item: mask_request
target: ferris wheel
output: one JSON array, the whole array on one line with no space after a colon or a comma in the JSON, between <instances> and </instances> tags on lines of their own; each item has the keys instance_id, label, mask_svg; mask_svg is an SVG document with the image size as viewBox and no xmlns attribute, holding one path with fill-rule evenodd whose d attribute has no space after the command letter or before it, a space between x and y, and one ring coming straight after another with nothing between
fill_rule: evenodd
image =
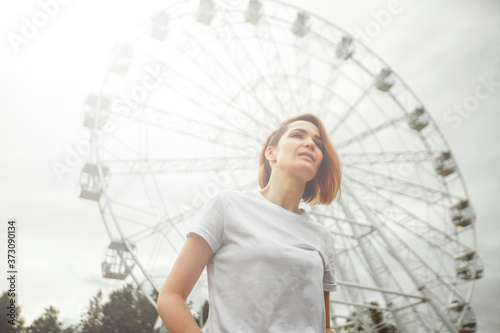
<instances>
[{"instance_id":1,"label":"ferris wheel","mask_svg":"<svg viewBox=\"0 0 500 333\"><path fill-rule=\"evenodd\" d=\"M333 24L302 9L276 1L185 0L169 5L136 29L127 40L115 48L109 70L98 92L90 94L85 102L85 125L93 133L91 155L81 174L81 197L96 201L111 239L102 268L104 277L123 279L131 276L155 305L149 293L160 289L200 209L216 190L226 188L245 190L257 189L258 154L265 137L285 119L297 114L311 112L322 119L339 154L343 165L342 195L329 206L303 207L319 222L325 225L334 238L336 267L339 291L331 296L332 327L338 332L372 332L375 327L392 326L403 332L476 332L476 318L469 303L475 280L483 276L483 266L476 251L475 214L462 177L448 145L424 106L396 73L367 47ZM190 296L193 312L197 313L208 298L204 274ZM373 320L373 311L381 313L383 321Z\"/></svg>"}]
</instances>

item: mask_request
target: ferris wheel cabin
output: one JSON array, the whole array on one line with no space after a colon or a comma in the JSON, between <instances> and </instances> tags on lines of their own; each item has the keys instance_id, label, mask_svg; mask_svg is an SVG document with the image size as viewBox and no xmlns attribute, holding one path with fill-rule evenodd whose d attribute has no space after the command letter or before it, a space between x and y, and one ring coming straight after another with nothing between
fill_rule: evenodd
<instances>
[{"instance_id":1,"label":"ferris wheel cabin","mask_svg":"<svg viewBox=\"0 0 500 333\"><path fill-rule=\"evenodd\" d=\"M160 41L164 41L167 35L168 31L168 26L170 21L170 17L164 12L162 11L153 17L151 21L150 36L151 37L155 39Z\"/></svg>"},{"instance_id":2,"label":"ferris wheel cabin","mask_svg":"<svg viewBox=\"0 0 500 333\"><path fill-rule=\"evenodd\" d=\"M302 11L297 14L297 15L296 19L293 24L292 29L293 34L294 34L299 37L303 37L309 32L310 28L309 15Z\"/></svg>"},{"instance_id":3,"label":"ferris wheel cabin","mask_svg":"<svg viewBox=\"0 0 500 333\"><path fill-rule=\"evenodd\" d=\"M256 0L251 0L246 11L246 21L247 23L256 24L262 16L262 4L260 1Z\"/></svg>"},{"instance_id":4,"label":"ferris wheel cabin","mask_svg":"<svg viewBox=\"0 0 500 333\"><path fill-rule=\"evenodd\" d=\"M339 44L336 49L336 56L341 59L346 60L350 58L354 52L352 47L353 39L352 37L348 36L343 36Z\"/></svg>"},{"instance_id":5,"label":"ferris wheel cabin","mask_svg":"<svg viewBox=\"0 0 500 333\"><path fill-rule=\"evenodd\" d=\"M80 198L83 198L96 201L99 201L102 194L104 188L107 184L109 180L109 174L110 176L109 168L101 165L102 173L104 181L102 181L99 175L98 165L89 163L85 164L80 175L80 185L81 187Z\"/></svg>"},{"instance_id":6,"label":"ferris wheel cabin","mask_svg":"<svg viewBox=\"0 0 500 333\"><path fill-rule=\"evenodd\" d=\"M134 259L132 255L127 248L127 246L122 242L117 240L113 240L108 247L105 253L105 258L101 265L102 273L103 277L113 279L124 280L129 274L133 267L135 263ZM132 251L136 251L136 246L132 244Z\"/></svg>"},{"instance_id":7,"label":"ferris wheel cabin","mask_svg":"<svg viewBox=\"0 0 500 333\"><path fill-rule=\"evenodd\" d=\"M444 177L445 177L451 174L456 170L457 166L457 165L454 159L451 154L451 152L447 151L448 152L443 152L438 155L434 158L435 168L436 172L440 175Z\"/></svg>"},{"instance_id":8,"label":"ferris wheel cabin","mask_svg":"<svg viewBox=\"0 0 500 333\"><path fill-rule=\"evenodd\" d=\"M395 82L391 77L392 72L389 68L385 68L381 70L381 71L375 78L375 87L379 90L385 92L389 91L392 86L393 86Z\"/></svg>"},{"instance_id":9,"label":"ferris wheel cabin","mask_svg":"<svg viewBox=\"0 0 500 333\"><path fill-rule=\"evenodd\" d=\"M206 25L209 25L215 14L215 6L212 0L200 0L200 2L197 13L197 21Z\"/></svg>"},{"instance_id":10,"label":"ferris wheel cabin","mask_svg":"<svg viewBox=\"0 0 500 333\"><path fill-rule=\"evenodd\" d=\"M101 121L96 124L96 119L98 115L99 110L104 110L105 112L109 110L111 104L110 99L96 94L89 94L85 100L84 109L84 126L93 129L97 125L98 128L102 128L103 122L103 117L99 117Z\"/></svg>"},{"instance_id":11,"label":"ferris wheel cabin","mask_svg":"<svg viewBox=\"0 0 500 333\"><path fill-rule=\"evenodd\" d=\"M421 107L419 107L409 114L408 119L408 123L409 127L413 129L413 130L420 131L424 128L429 124L429 116L425 109Z\"/></svg>"}]
</instances>

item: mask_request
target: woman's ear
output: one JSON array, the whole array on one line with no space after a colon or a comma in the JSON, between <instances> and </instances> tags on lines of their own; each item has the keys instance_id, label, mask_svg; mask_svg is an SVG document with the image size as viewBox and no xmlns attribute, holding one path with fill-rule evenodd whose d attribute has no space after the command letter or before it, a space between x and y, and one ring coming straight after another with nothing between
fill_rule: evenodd
<instances>
[{"instance_id":1,"label":"woman's ear","mask_svg":"<svg viewBox=\"0 0 500 333\"><path fill-rule=\"evenodd\" d=\"M276 160L274 153L274 147L272 146L268 146L265 150L265 156L267 160L271 163L271 162L275 162Z\"/></svg>"}]
</instances>

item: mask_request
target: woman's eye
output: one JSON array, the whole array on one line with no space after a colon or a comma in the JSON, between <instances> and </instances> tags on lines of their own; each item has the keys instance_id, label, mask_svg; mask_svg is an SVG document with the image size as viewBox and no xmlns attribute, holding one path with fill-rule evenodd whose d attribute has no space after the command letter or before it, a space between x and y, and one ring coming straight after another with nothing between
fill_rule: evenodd
<instances>
[{"instance_id":1,"label":"woman's eye","mask_svg":"<svg viewBox=\"0 0 500 333\"><path fill-rule=\"evenodd\" d=\"M301 138L303 136L300 134L293 134L292 137L297 137Z\"/></svg>"}]
</instances>

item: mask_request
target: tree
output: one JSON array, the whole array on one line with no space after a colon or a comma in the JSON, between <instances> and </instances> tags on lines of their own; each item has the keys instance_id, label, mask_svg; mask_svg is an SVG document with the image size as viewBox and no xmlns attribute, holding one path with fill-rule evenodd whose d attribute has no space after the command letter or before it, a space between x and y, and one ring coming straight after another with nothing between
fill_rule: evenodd
<instances>
[{"instance_id":1,"label":"tree","mask_svg":"<svg viewBox=\"0 0 500 333\"><path fill-rule=\"evenodd\" d=\"M46 308L44 313L31 324L28 329L28 333L62 333L62 322L58 320L59 311L51 305L47 308Z\"/></svg>"},{"instance_id":2,"label":"tree","mask_svg":"<svg viewBox=\"0 0 500 333\"><path fill-rule=\"evenodd\" d=\"M15 299L15 314L13 314L14 318L9 317L10 311L9 309L6 317L5 314L0 322L0 332L9 333L14 333L21 332L26 328L24 327L25 321L21 314L21 306L17 303L17 299ZM11 305L11 299L6 290L0 297L0 303L3 310L8 309ZM13 320L14 325L8 322Z\"/></svg>"},{"instance_id":3,"label":"tree","mask_svg":"<svg viewBox=\"0 0 500 333\"><path fill-rule=\"evenodd\" d=\"M195 315L194 317L200 328L201 328L208 318L209 309L209 305L208 301L204 301L206 302L203 304L202 310L200 315Z\"/></svg>"},{"instance_id":4,"label":"tree","mask_svg":"<svg viewBox=\"0 0 500 333\"><path fill-rule=\"evenodd\" d=\"M109 297L109 301L103 307L103 316L102 320L104 332L109 333L151 333L156 319L158 315L156 310L139 289L134 288L132 284L128 284L121 289L112 292Z\"/></svg>"},{"instance_id":5,"label":"tree","mask_svg":"<svg viewBox=\"0 0 500 333\"><path fill-rule=\"evenodd\" d=\"M71 325L67 327L62 330L62 333L74 333L79 332L78 329L78 325Z\"/></svg>"},{"instance_id":6,"label":"tree","mask_svg":"<svg viewBox=\"0 0 500 333\"><path fill-rule=\"evenodd\" d=\"M103 322L103 316L102 292L103 291L99 290L96 296L91 299L88 311L81 316L80 329L80 333L105 333Z\"/></svg>"},{"instance_id":7,"label":"tree","mask_svg":"<svg viewBox=\"0 0 500 333\"><path fill-rule=\"evenodd\" d=\"M384 316L383 312L379 309L379 305L377 301L373 301L369 303L377 308L371 308L369 309L370 315L371 320L375 327L377 333L397 333L398 331L396 327L396 326L389 322L388 322L387 318L384 318Z\"/></svg>"},{"instance_id":8,"label":"tree","mask_svg":"<svg viewBox=\"0 0 500 333\"><path fill-rule=\"evenodd\" d=\"M346 319L346 324L344 328L342 328L341 332L362 332L364 331L378 333L398 333L397 327L392 323L390 319L385 316L383 312L379 307L379 303L376 301L372 301L369 303L372 307L368 308L367 318L360 319L361 316L355 311L351 313L351 318ZM354 320L350 319L354 317Z\"/></svg>"},{"instance_id":9,"label":"tree","mask_svg":"<svg viewBox=\"0 0 500 333\"><path fill-rule=\"evenodd\" d=\"M140 333L151 333L158 314L155 308L143 294L139 288L134 288L132 284L128 284L120 289L112 292L109 296L109 300L103 303L103 295L101 290L91 299L87 312L83 313L78 328L78 333L112 333L116 332L123 333L135 332ZM154 291L151 298L156 299L157 295Z\"/></svg>"}]
</instances>

